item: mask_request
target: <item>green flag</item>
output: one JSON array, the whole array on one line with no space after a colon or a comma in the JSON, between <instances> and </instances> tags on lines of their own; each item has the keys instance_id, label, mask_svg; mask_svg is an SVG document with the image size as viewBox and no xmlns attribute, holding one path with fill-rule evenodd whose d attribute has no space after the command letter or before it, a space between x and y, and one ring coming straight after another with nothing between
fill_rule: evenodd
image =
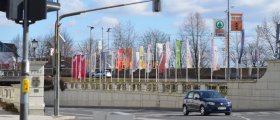
<instances>
[{"instance_id":1,"label":"green flag","mask_svg":"<svg viewBox=\"0 0 280 120\"><path fill-rule=\"evenodd\" d=\"M176 67L177 69L180 68L180 67L181 62L180 64L181 60L180 62L181 54L181 41L180 40L176 40Z\"/></svg>"}]
</instances>

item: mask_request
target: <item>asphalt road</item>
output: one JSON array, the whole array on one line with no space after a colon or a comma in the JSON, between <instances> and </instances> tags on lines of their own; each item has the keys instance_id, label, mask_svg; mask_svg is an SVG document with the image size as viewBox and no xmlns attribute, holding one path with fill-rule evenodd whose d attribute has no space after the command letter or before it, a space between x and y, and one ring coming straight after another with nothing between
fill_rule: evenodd
<instances>
[{"instance_id":1,"label":"asphalt road","mask_svg":"<svg viewBox=\"0 0 280 120\"><path fill-rule=\"evenodd\" d=\"M94 113L102 111L102 112L109 113L118 113L131 114L135 116L135 120L279 120L280 118L280 111L268 111L260 112L262 111L254 112L233 112L231 116L226 116L223 114L211 114L208 116L200 116L199 113L192 113L191 112L189 116L184 116L183 117L182 112L178 111L155 110L132 109L110 109L80 108L60 108L60 114L63 115L72 116L76 116L77 120L94 120L95 116ZM53 115L53 108L47 106L46 110L45 115Z\"/></svg>"}]
</instances>

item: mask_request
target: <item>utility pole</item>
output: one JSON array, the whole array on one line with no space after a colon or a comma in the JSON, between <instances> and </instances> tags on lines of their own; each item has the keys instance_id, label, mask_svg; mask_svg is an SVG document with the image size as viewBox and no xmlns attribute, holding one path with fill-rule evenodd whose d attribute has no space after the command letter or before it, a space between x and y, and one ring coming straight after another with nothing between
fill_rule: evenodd
<instances>
[{"instance_id":1,"label":"utility pole","mask_svg":"<svg viewBox=\"0 0 280 120\"><path fill-rule=\"evenodd\" d=\"M92 72L92 66L93 68L92 63L93 63L92 60L93 62L92 57L92 48L93 44L92 35L92 30L95 28L92 26L88 26L90 29L90 39L89 37L90 41L89 43L90 45L90 49L89 53L90 55L89 54L90 58L89 67L90 65L89 74L89 82L91 82Z\"/></svg>"},{"instance_id":2,"label":"utility pole","mask_svg":"<svg viewBox=\"0 0 280 120\"><path fill-rule=\"evenodd\" d=\"M229 53L230 49L229 51L230 46L229 48L230 42L229 38L230 40L230 24L229 26L230 22L230 11L229 4L229 0L227 2L227 8L228 6L227 11L227 16L228 22L227 26L228 24L227 28L228 26L227 37L227 79L230 80L230 51Z\"/></svg>"},{"instance_id":3,"label":"utility pole","mask_svg":"<svg viewBox=\"0 0 280 120\"><path fill-rule=\"evenodd\" d=\"M28 12L28 0L24 0L24 13L23 30L23 53L22 66L22 70L21 74L22 78L21 84L20 109L20 120L28 120L28 116L29 100L29 91L30 79L29 81L30 64L28 58L29 39L29 29Z\"/></svg>"},{"instance_id":4,"label":"utility pole","mask_svg":"<svg viewBox=\"0 0 280 120\"><path fill-rule=\"evenodd\" d=\"M59 32L60 34L59 29L60 23L58 22L59 20L59 11L57 11L56 15L57 20L56 21L55 26L59 26L57 27L55 27L55 64L54 62L55 66L55 73L54 90L54 116L58 116L59 114L59 97L60 81L60 45ZM57 0L57 3L59 3L59 0Z\"/></svg>"}]
</instances>

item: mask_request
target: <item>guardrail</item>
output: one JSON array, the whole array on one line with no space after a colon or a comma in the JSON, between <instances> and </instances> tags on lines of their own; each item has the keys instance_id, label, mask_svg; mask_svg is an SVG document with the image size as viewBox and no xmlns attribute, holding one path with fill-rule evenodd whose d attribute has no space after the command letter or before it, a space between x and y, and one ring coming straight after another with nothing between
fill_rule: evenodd
<instances>
[{"instance_id":1,"label":"guardrail","mask_svg":"<svg viewBox=\"0 0 280 120\"><path fill-rule=\"evenodd\" d=\"M126 91L145 92L152 92L171 93L185 93L192 90L205 90L207 89L216 90L220 92L225 95L227 95L227 82L195 82L175 83L127 83L88 83L72 82L69 82L65 83L67 89L70 90L93 90L112 91Z\"/></svg>"}]
</instances>

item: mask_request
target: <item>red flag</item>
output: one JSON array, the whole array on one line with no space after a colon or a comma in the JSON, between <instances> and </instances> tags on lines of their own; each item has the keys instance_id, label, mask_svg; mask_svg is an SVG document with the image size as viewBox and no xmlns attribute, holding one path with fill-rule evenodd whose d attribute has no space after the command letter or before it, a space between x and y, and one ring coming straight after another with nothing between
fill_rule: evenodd
<instances>
[{"instance_id":1,"label":"red flag","mask_svg":"<svg viewBox=\"0 0 280 120\"><path fill-rule=\"evenodd\" d=\"M162 55L161 59L162 57L161 62L159 68L159 74L163 74L165 70L166 56L166 55L163 51Z\"/></svg>"},{"instance_id":2,"label":"red flag","mask_svg":"<svg viewBox=\"0 0 280 120\"><path fill-rule=\"evenodd\" d=\"M86 56L85 55L81 55L81 59L80 57L81 61L80 59L81 65L81 77L83 80L86 76Z\"/></svg>"},{"instance_id":3,"label":"red flag","mask_svg":"<svg viewBox=\"0 0 280 120\"><path fill-rule=\"evenodd\" d=\"M118 59L117 64L119 73L121 70L122 72L122 61L123 49L121 49L123 48L119 49L118 54Z\"/></svg>"}]
</instances>

